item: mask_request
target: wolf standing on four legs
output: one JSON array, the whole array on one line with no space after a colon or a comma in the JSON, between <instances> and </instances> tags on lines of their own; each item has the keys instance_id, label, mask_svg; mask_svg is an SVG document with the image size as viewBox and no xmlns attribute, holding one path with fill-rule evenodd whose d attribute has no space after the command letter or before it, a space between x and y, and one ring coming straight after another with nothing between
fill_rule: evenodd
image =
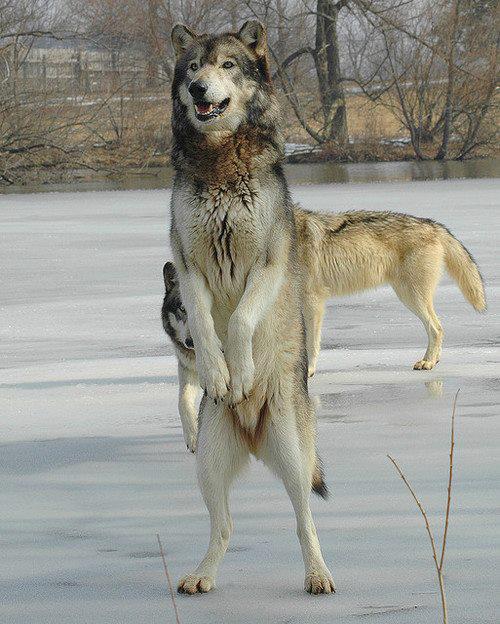
<instances>
[{"instance_id":1,"label":"wolf standing on four legs","mask_svg":"<svg viewBox=\"0 0 500 624\"><path fill-rule=\"evenodd\" d=\"M211 530L208 551L196 570L179 581L179 590L191 594L212 589L219 564L227 548L232 528L227 494L233 480L249 459L250 452L267 464L283 481L294 508L305 567L305 590L316 594L333 592L333 579L323 559L309 504L310 488L324 495L326 491L315 447L315 414L307 391L307 364L302 313L302 274L296 258L296 237L291 200L280 164L283 152L279 124L279 108L270 80L265 29L258 21L247 22L238 33L198 36L179 24L171 32L177 59L173 84L173 162L176 173L173 189L171 213L171 243L179 278L181 296L189 318L199 378L206 395L200 408L200 425L196 458L199 484L210 515Z\"/></svg>"}]
</instances>

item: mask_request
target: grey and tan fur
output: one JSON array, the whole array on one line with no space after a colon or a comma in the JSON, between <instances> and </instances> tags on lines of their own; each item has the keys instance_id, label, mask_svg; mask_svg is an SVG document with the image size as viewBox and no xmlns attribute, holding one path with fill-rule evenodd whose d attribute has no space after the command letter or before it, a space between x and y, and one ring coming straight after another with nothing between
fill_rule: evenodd
<instances>
[{"instance_id":1,"label":"grey and tan fur","mask_svg":"<svg viewBox=\"0 0 500 624\"><path fill-rule=\"evenodd\" d=\"M483 282L476 264L467 249L442 225L431 220L393 212L363 211L329 214L311 212L296 208L295 213L300 256L304 262L306 275L304 299L309 375L314 373L320 348L321 328L325 302L329 297L346 295L389 283L402 303L420 319L428 335L428 345L424 356L414 364L415 369L431 370L440 359L443 336L441 324L434 309L433 298L444 265L450 275L458 284L464 296L477 311L486 309Z\"/></svg>"},{"instance_id":2,"label":"grey and tan fur","mask_svg":"<svg viewBox=\"0 0 500 624\"><path fill-rule=\"evenodd\" d=\"M315 447L315 413L307 390L307 362L302 306L302 272L297 260L296 235L292 206L281 165L283 143L279 128L279 106L270 80L265 31L260 22L247 22L238 33L197 36L183 26L173 27L172 38L177 57L173 86L173 163L176 172L171 204L171 243L179 280L180 295L188 315L200 383L206 394L201 403L196 457L198 482L210 515L211 530L208 551L198 567L179 581L179 591L189 594L209 591L214 585L217 569L228 545L232 527L227 495L235 477L248 462L250 453L262 460L282 479L294 507L305 568L305 590L315 594L333 592L333 579L323 559L309 504L311 486L321 491L322 477Z\"/></svg>"},{"instance_id":3,"label":"grey and tan fur","mask_svg":"<svg viewBox=\"0 0 500 624\"><path fill-rule=\"evenodd\" d=\"M443 225L430 220L393 212L355 211L335 214L306 211L295 205L294 209L299 255L306 272L304 284L304 300L309 376L314 373L320 346L321 327L325 302L329 297L346 295L389 283L400 299L422 322L428 334L428 345L425 355L413 365L415 369L431 369L440 358L443 335L441 324L434 310L433 301L434 292L442 272L443 265L458 284L464 296L476 310L481 311L486 307L483 283L478 269L470 253ZM195 382L195 357L192 351L190 372L179 372L180 395L179 409L188 448L194 451L196 424L196 395L191 388ZM170 278L166 284L166 296L170 292L170 300L182 305L174 265L167 262ZM184 336L187 331L187 317L180 315L185 326L179 328L179 335Z\"/></svg>"}]
</instances>

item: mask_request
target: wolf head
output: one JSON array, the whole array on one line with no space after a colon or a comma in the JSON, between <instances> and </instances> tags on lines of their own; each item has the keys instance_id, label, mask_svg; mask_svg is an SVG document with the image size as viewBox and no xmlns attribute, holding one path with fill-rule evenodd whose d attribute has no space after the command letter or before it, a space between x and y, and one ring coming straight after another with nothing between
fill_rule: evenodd
<instances>
[{"instance_id":1,"label":"wolf head","mask_svg":"<svg viewBox=\"0 0 500 624\"><path fill-rule=\"evenodd\" d=\"M162 321L164 329L174 343L188 349L195 349L187 321L187 313L182 303L177 275L174 263L168 262L163 266L163 273L165 288L165 293L162 308Z\"/></svg>"},{"instance_id":2,"label":"wolf head","mask_svg":"<svg viewBox=\"0 0 500 624\"><path fill-rule=\"evenodd\" d=\"M176 25L172 31L172 42L177 58L172 89L174 106L173 117L174 135L177 130L185 130L186 123L198 132L207 135L234 133L245 122L256 125L265 121L266 115L274 102L269 68L266 31L259 21L247 21L238 32L215 35L197 35L184 25Z\"/></svg>"}]
</instances>

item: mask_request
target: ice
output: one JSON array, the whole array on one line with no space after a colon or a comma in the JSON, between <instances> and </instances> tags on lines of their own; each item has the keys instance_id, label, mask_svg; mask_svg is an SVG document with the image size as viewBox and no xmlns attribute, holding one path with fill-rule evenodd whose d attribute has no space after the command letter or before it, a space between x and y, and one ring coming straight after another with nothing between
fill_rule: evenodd
<instances>
[{"instance_id":1,"label":"ice","mask_svg":"<svg viewBox=\"0 0 500 624\"><path fill-rule=\"evenodd\" d=\"M0 570L0 620L13 624L125 624L175 622L155 539L160 532L173 580L195 567L208 541L208 517L196 484L193 456L186 452L177 415L176 363L159 321L162 292L162 264L168 257L168 190L0 196L1 329L0 524L2 551ZM319 403L318 443L331 493L328 501L313 500L313 509L324 553L339 588L335 596L311 597L302 592L303 568L290 504L282 486L261 464L253 463L234 488L231 503L236 531L221 567L216 590L205 596L177 598L182 624L339 623L427 624L440 621L438 587L424 527L411 498L385 455L396 457L421 496L439 538L445 503L451 403L460 387L453 499L445 571L450 620L453 624L495 623L498 617L498 488L499 476L498 368L499 292L498 269L498 179L378 184L305 186L293 188L293 196L309 209L340 210L361 208L399 210L443 221L473 252L485 277L489 312L477 315L447 277L439 287L435 304L446 332L442 360L433 372L411 371L411 366L425 351L425 333L416 318L401 305L389 287L329 302L318 372L310 386Z\"/></svg>"}]
</instances>

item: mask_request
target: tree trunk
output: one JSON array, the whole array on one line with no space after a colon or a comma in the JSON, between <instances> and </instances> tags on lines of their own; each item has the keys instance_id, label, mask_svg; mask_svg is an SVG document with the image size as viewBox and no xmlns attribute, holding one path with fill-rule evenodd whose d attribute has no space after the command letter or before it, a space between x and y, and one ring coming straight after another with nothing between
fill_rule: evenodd
<instances>
[{"instance_id":1,"label":"tree trunk","mask_svg":"<svg viewBox=\"0 0 500 624\"><path fill-rule=\"evenodd\" d=\"M442 142L436 156L436 160L445 160L448 154L449 142L451 134L452 126L454 103L454 88L456 68L455 65L455 54L457 42L457 38L459 11L459 0L454 0L451 11L451 25L448 54L447 62L448 68L446 98L444 114L444 120Z\"/></svg>"},{"instance_id":2,"label":"tree trunk","mask_svg":"<svg viewBox=\"0 0 500 624\"><path fill-rule=\"evenodd\" d=\"M286 47L285 34L287 31L287 26L285 18L286 13L286 9L283 5L283 0L276 0L276 4L277 18L278 21L277 26L277 31L276 52L281 63L285 59L286 55Z\"/></svg>"},{"instance_id":3,"label":"tree trunk","mask_svg":"<svg viewBox=\"0 0 500 624\"><path fill-rule=\"evenodd\" d=\"M314 58L319 87L324 123L322 134L326 142L334 142L343 146L347 144L348 138L346 109L344 93L341 78L337 29L338 13L344 3L336 3L332 0L318 0L316 14L316 42L314 54Z\"/></svg>"},{"instance_id":4,"label":"tree trunk","mask_svg":"<svg viewBox=\"0 0 500 624\"><path fill-rule=\"evenodd\" d=\"M19 85L19 41L17 35L14 40L13 55L12 69L11 73L12 77L12 90L13 112L13 122L12 135L14 139L13 146L16 147L20 145L20 128L21 124L20 119L20 108Z\"/></svg>"},{"instance_id":5,"label":"tree trunk","mask_svg":"<svg viewBox=\"0 0 500 624\"><path fill-rule=\"evenodd\" d=\"M146 82L148 87L155 87L157 82L160 51L159 34L158 30L159 22L159 4L158 0L148 0L148 19L146 35L147 47L146 72Z\"/></svg>"},{"instance_id":6,"label":"tree trunk","mask_svg":"<svg viewBox=\"0 0 500 624\"><path fill-rule=\"evenodd\" d=\"M497 87L497 79L496 81L498 63L498 59L500 48L500 38L497 36L495 47L491 51L488 75L487 79L489 84L486 89L482 102L479 103L478 109L474 111L473 119L469 119L469 125L466 139L464 141L460 152L456 158L460 160L464 159L477 145L478 136L481 125L488 112L490 111L495 95Z\"/></svg>"}]
</instances>

